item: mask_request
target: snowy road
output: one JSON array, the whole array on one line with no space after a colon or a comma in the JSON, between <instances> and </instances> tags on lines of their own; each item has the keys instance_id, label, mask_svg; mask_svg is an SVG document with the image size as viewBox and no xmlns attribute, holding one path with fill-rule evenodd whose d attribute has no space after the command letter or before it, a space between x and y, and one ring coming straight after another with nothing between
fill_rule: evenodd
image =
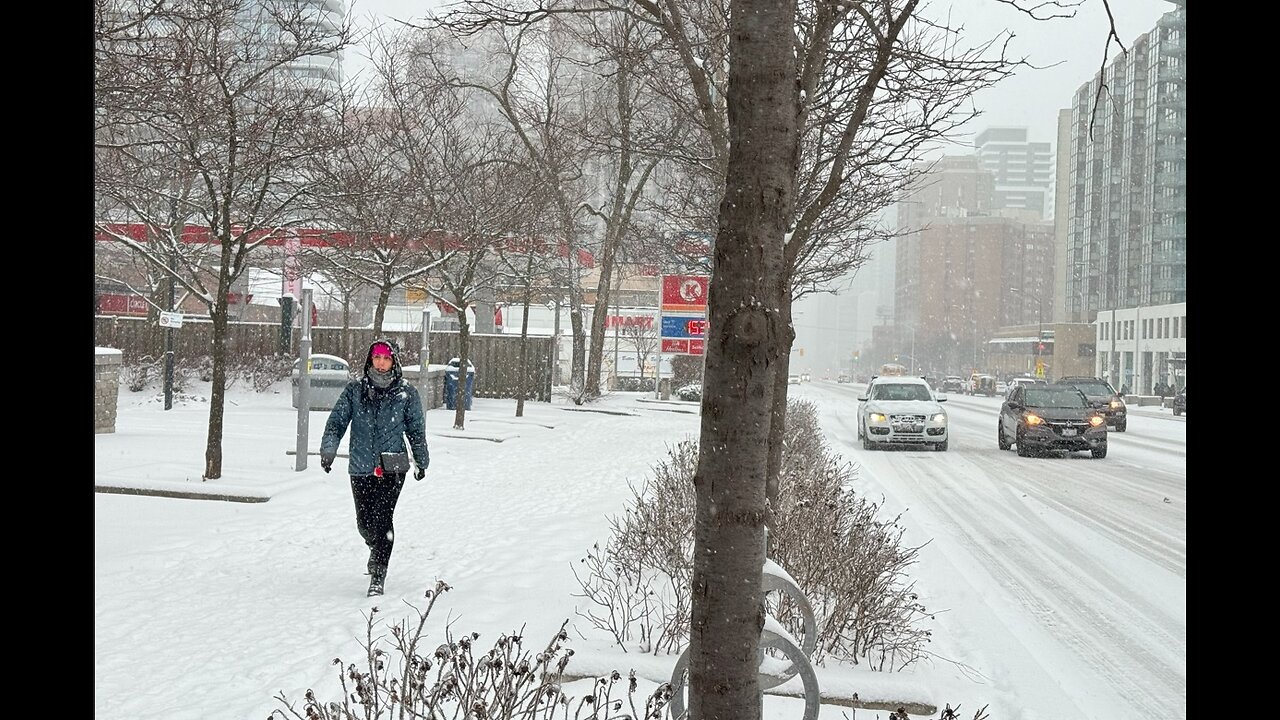
<instances>
[{"instance_id":1,"label":"snowy road","mask_svg":"<svg viewBox=\"0 0 1280 720\"><path fill-rule=\"evenodd\" d=\"M1000 399L951 395L947 403L952 432L948 453L912 448L865 452L855 438L858 386L818 382L794 393L815 402L832 448L859 466L855 489L873 499L883 496L886 511L904 511L908 542L925 546L912 576L921 579L918 588L945 631L938 633L938 669L952 668L965 708L991 703L991 716L1008 719L1153 718L1186 717L1186 419L1139 409L1131 415L1127 433L1110 433L1108 458L1094 461L1087 452L1031 459L997 449L995 430Z\"/></svg>"}]
</instances>

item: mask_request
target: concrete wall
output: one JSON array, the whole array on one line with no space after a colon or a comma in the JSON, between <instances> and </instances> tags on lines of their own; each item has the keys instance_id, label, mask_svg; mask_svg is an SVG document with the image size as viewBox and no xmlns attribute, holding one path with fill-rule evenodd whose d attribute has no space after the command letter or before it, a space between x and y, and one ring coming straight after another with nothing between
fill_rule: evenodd
<instances>
[{"instance_id":1,"label":"concrete wall","mask_svg":"<svg viewBox=\"0 0 1280 720\"><path fill-rule=\"evenodd\" d=\"M95 347L95 400L94 421L95 433L114 433L117 414L119 378L122 355L121 351L111 348Z\"/></svg>"}]
</instances>

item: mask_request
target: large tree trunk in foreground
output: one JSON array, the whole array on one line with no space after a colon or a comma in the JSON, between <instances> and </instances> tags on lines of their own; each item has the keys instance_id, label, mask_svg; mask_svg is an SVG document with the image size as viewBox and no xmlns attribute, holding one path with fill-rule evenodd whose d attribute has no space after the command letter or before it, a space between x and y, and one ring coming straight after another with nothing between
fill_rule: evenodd
<instances>
[{"instance_id":1,"label":"large tree trunk in foreground","mask_svg":"<svg viewBox=\"0 0 1280 720\"><path fill-rule=\"evenodd\" d=\"M721 205L709 301L709 324L698 469L695 475L696 507L690 650L689 707L691 720L760 720L762 712L757 656L763 620L760 586L763 561L768 449L774 377L770 366L781 359L788 330L777 310L790 300L785 283L783 244L794 201L795 174L799 159L798 96L794 51L795 0L732 0L731 11L729 98L730 148L726 188Z\"/></svg>"}]
</instances>

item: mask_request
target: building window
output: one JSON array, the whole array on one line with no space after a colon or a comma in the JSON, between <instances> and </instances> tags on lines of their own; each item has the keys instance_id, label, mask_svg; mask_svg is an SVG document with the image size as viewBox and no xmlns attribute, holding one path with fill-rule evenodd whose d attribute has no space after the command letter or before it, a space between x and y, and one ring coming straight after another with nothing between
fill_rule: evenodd
<instances>
[{"instance_id":1,"label":"building window","mask_svg":"<svg viewBox=\"0 0 1280 720\"><path fill-rule=\"evenodd\" d=\"M1186 332L1186 324L1187 320L1185 316L1181 316L1181 336L1179 337L1185 338L1187 337Z\"/></svg>"}]
</instances>

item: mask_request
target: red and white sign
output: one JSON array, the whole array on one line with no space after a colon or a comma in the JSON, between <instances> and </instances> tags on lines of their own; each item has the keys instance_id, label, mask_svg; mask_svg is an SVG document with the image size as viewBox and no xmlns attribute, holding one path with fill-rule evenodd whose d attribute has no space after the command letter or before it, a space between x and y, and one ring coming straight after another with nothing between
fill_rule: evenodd
<instances>
[{"instance_id":1,"label":"red and white sign","mask_svg":"<svg viewBox=\"0 0 1280 720\"><path fill-rule=\"evenodd\" d=\"M701 339L684 339L662 338L661 352L665 353L684 354L700 356L705 354L705 341Z\"/></svg>"},{"instance_id":2,"label":"red and white sign","mask_svg":"<svg viewBox=\"0 0 1280 720\"><path fill-rule=\"evenodd\" d=\"M661 308L662 312L693 313L700 313L705 314L708 295L709 276L700 275L663 275L662 279Z\"/></svg>"},{"instance_id":3,"label":"red and white sign","mask_svg":"<svg viewBox=\"0 0 1280 720\"><path fill-rule=\"evenodd\" d=\"M705 355L705 339L689 337L693 335L706 335L706 314L709 285L709 277L704 275L663 275L661 279L660 313L661 343L661 352L692 355Z\"/></svg>"},{"instance_id":4,"label":"red and white sign","mask_svg":"<svg viewBox=\"0 0 1280 720\"><path fill-rule=\"evenodd\" d=\"M128 295L120 293L103 293L98 296L98 313L103 314L128 315L144 316L148 314L149 305L145 297L137 295Z\"/></svg>"}]
</instances>

